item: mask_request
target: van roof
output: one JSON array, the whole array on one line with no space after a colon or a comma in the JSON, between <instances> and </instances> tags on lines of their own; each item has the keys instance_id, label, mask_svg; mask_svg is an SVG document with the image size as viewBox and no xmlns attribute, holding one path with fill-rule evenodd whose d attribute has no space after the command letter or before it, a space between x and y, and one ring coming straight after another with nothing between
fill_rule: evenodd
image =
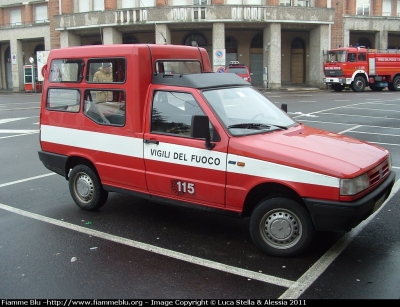
<instances>
[{"instance_id":1,"label":"van roof","mask_svg":"<svg viewBox=\"0 0 400 307\"><path fill-rule=\"evenodd\" d=\"M200 89L215 88L231 86L245 86L249 87L252 85L240 77L235 74L229 74L217 73L209 72L211 73L189 74L177 74L173 75L167 74L154 74L152 79L152 83L155 84L169 85L185 87Z\"/></svg>"}]
</instances>

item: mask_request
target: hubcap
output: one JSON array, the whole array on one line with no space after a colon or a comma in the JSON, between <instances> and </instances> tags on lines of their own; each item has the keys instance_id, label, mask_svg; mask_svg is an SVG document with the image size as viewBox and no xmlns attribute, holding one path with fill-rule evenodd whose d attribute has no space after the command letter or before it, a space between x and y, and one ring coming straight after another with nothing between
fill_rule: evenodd
<instances>
[{"instance_id":1,"label":"hubcap","mask_svg":"<svg viewBox=\"0 0 400 307\"><path fill-rule=\"evenodd\" d=\"M267 244L276 248L285 249L290 247L296 244L300 240L302 233L302 227L297 216L292 212L288 211L284 209L278 209L269 212L265 215L260 226L261 228L262 235Z\"/></svg>"},{"instance_id":2,"label":"hubcap","mask_svg":"<svg viewBox=\"0 0 400 307\"><path fill-rule=\"evenodd\" d=\"M76 182L76 190L77 194L82 200L87 202L91 200L93 198L94 192L94 186L92 181L90 177L86 174L83 173L78 175Z\"/></svg>"}]
</instances>

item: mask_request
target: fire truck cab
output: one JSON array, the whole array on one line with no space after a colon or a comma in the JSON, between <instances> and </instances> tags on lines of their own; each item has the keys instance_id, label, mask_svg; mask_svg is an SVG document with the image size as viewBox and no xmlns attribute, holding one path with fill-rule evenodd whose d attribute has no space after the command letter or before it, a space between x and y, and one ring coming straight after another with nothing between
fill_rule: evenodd
<instances>
[{"instance_id":1,"label":"fire truck cab","mask_svg":"<svg viewBox=\"0 0 400 307\"><path fill-rule=\"evenodd\" d=\"M40 114L40 146L39 157L46 168L67 179L72 200L83 210L97 210L106 203L109 193L123 193L141 197L150 201L201 208L242 218L249 218L249 234L256 246L265 253L276 256L296 256L309 247L316 231L348 231L377 210L388 197L395 180L395 174L391 169L390 153L385 149L345 136L309 127L293 119L244 80L236 75L213 73L206 50L199 47L163 45L120 45L72 47L50 51L45 69Z\"/></svg>"},{"instance_id":2,"label":"fire truck cab","mask_svg":"<svg viewBox=\"0 0 400 307\"><path fill-rule=\"evenodd\" d=\"M386 50L368 49L361 47L343 47L327 51L323 66L324 74L323 82L335 91L342 91L346 87L350 87L353 91L358 92L364 91L366 85L373 91L381 91L386 87L391 91L400 91L400 51L387 49Z\"/></svg>"}]
</instances>

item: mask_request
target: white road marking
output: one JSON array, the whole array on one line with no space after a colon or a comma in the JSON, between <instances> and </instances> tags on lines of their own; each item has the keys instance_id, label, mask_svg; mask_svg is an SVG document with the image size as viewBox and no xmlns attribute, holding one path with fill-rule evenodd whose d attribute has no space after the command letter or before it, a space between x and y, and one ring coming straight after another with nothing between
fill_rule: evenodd
<instances>
[{"instance_id":1,"label":"white road marking","mask_svg":"<svg viewBox=\"0 0 400 307\"><path fill-rule=\"evenodd\" d=\"M239 268L216 262L204 259L186 254L151 245L102 232L51 218L12 207L0 203L0 209L51 224L92 236L143 250L194 264L236 275L284 287L289 287L294 283L292 281L265 274Z\"/></svg>"},{"instance_id":2,"label":"white road marking","mask_svg":"<svg viewBox=\"0 0 400 307\"><path fill-rule=\"evenodd\" d=\"M0 184L0 188L3 187L20 183L24 182L41 178L57 174L55 173L47 173L47 174L31 177L19 180L6 183L2 184Z\"/></svg>"},{"instance_id":3,"label":"white road marking","mask_svg":"<svg viewBox=\"0 0 400 307\"><path fill-rule=\"evenodd\" d=\"M38 133L39 133L39 130L33 130L34 132L25 133L12 135L8 136L0 137L0 139L12 138L15 137L27 135Z\"/></svg>"},{"instance_id":4,"label":"white road marking","mask_svg":"<svg viewBox=\"0 0 400 307\"><path fill-rule=\"evenodd\" d=\"M391 136L396 137L400 136L400 134L393 134L381 133L377 133L366 131L353 131L351 132L362 134L374 135ZM357 127L362 127L365 125L357 125L356 127L359 128ZM387 128L390 129L400 129L400 128ZM370 127L369 125L368 127Z\"/></svg>"},{"instance_id":5,"label":"white road marking","mask_svg":"<svg viewBox=\"0 0 400 307\"><path fill-rule=\"evenodd\" d=\"M296 118L301 116L310 117L319 117L316 115L314 115L310 113L306 114L308 113L296 112L289 112L289 114L297 115Z\"/></svg>"},{"instance_id":6,"label":"white road marking","mask_svg":"<svg viewBox=\"0 0 400 307\"><path fill-rule=\"evenodd\" d=\"M326 112L322 112L319 114L326 115L343 116L356 117L380 119L391 120L400 120L400 118L396 118L377 116L370 116L354 114L355 115L350 114L332 113Z\"/></svg>"},{"instance_id":7,"label":"white road marking","mask_svg":"<svg viewBox=\"0 0 400 307\"><path fill-rule=\"evenodd\" d=\"M400 111L396 110L388 109L382 110L384 109L381 109L367 108L359 107L348 106L344 107L344 108L360 110L378 111L383 112L391 112L389 113L396 112L400 112Z\"/></svg>"},{"instance_id":8,"label":"white road marking","mask_svg":"<svg viewBox=\"0 0 400 307\"><path fill-rule=\"evenodd\" d=\"M12 118L2 119L0 120L0 124L2 124L16 121L23 120L28 118L30 117L22 117L18 118Z\"/></svg>"},{"instance_id":9,"label":"white road marking","mask_svg":"<svg viewBox=\"0 0 400 307\"><path fill-rule=\"evenodd\" d=\"M10 134L15 133L20 134L37 133L40 131L36 129L34 130L14 130L4 129L0 129L0 134Z\"/></svg>"},{"instance_id":10,"label":"white road marking","mask_svg":"<svg viewBox=\"0 0 400 307\"><path fill-rule=\"evenodd\" d=\"M6 109L1 109L1 111L8 111L23 110L29 110L36 109L40 109L40 107L20 107L16 108Z\"/></svg>"},{"instance_id":11,"label":"white road marking","mask_svg":"<svg viewBox=\"0 0 400 307\"><path fill-rule=\"evenodd\" d=\"M388 198L380 208L374 213L356 227L346 234L337 242L317 261L302 276L279 297L279 299L297 299L303 292L307 290L310 285L323 273L340 254L363 229L376 215L385 205L391 198L391 197L397 193L400 188L400 180L398 180L393 187L391 193Z\"/></svg>"},{"instance_id":12,"label":"white road marking","mask_svg":"<svg viewBox=\"0 0 400 307\"><path fill-rule=\"evenodd\" d=\"M10 138L15 137L32 134L39 133L39 129L0 129L0 134L15 134L13 135L12 135L0 137L0 139ZM0 124L2 124L23 120L33 118L37 118L40 116L32 116L28 117L22 117L12 118L0 119Z\"/></svg>"}]
</instances>

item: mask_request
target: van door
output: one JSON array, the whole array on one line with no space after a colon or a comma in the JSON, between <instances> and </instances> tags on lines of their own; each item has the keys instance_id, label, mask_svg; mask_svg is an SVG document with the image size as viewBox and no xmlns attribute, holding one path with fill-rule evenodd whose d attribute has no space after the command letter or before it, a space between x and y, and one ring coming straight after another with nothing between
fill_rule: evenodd
<instances>
[{"instance_id":1,"label":"van door","mask_svg":"<svg viewBox=\"0 0 400 307\"><path fill-rule=\"evenodd\" d=\"M180 90L167 90L154 90L150 111L148 112L144 137L144 153L147 185L151 195L170 198L181 201L201 204L213 207L224 207L225 201L227 142L212 142L217 145L211 150L206 149L204 140L195 139L191 137L191 123L192 115L205 115L204 111L191 93ZM219 139L215 132L211 140Z\"/></svg>"}]
</instances>

